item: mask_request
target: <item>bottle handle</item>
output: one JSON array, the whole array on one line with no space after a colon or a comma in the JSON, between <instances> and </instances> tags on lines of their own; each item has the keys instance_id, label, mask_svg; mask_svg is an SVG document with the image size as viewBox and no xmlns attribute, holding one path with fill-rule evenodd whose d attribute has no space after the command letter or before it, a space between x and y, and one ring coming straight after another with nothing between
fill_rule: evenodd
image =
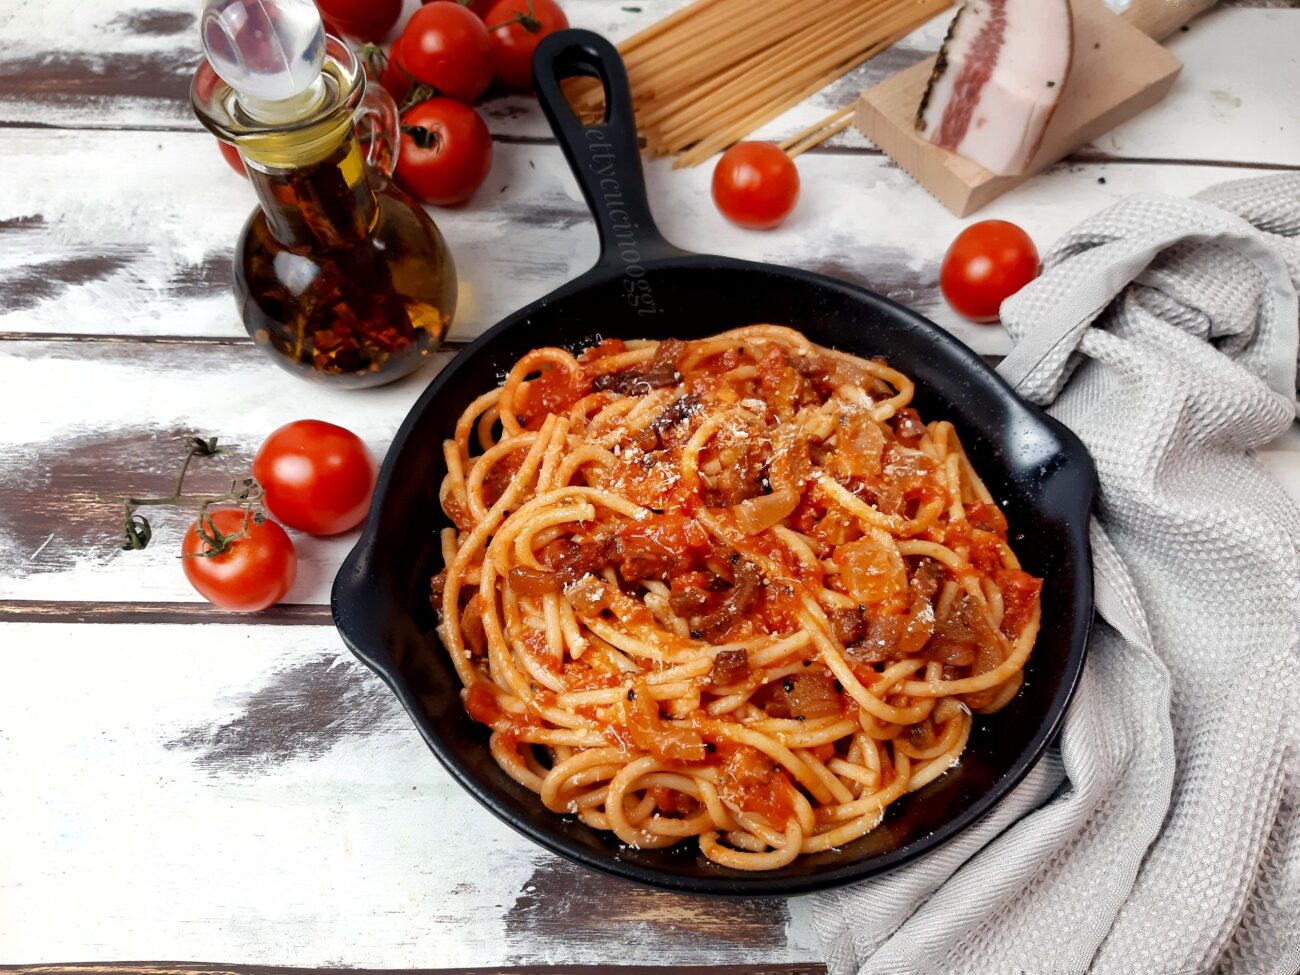
<instances>
[{"instance_id":1,"label":"bottle handle","mask_svg":"<svg viewBox=\"0 0 1300 975\"><path fill-rule=\"evenodd\" d=\"M386 89L376 84L367 84L362 97L354 113L354 128L368 165L390 179L395 169L400 147L400 119L397 105Z\"/></svg>"}]
</instances>

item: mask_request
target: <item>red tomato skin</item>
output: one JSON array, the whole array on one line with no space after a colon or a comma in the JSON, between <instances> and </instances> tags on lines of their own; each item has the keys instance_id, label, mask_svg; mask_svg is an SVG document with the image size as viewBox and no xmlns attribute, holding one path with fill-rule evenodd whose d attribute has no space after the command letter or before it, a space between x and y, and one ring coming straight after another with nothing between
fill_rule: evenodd
<instances>
[{"instance_id":1,"label":"red tomato skin","mask_svg":"<svg viewBox=\"0 0 1300 975\"><path fill-rule=\"evenodd\" d=\"M378 41L390 31L400 16L404 0L316 0L316 4L329 32L364 41Z\"/></svg>"},{"instance_id":2,"label":"red tomato skin","mask_svg":"<svg viewBox=\"0 0 1300 975\"><path fill-rule=\"evenodd\" d=\"M988 220L973 224L960 232L944 255L940 275L940 287L946 301L957 313L974 322L998 322L1001 303L1034 279L1039 271L1039 255L1031 238L1017 225L1003 220Z\"/></svg>"},{"instance_id":3,"label":"red tomato skin","mask_svg":"<svg viewBox=\"0 0 1300 975\"><path fill-rule=\"evenodd\" d=\"M712 196L718 210L731 222L748 229L771 229L780 224L793 209L798 199L800 184L797 169L786 153L774 145L761 142L741 142L731 147L719 160L712 178Z\"/></svg>"},{"instance_id":4,"label":"red tomato skin","mask_svg":"<svg viewBox=\"0 0 1300 975\"><path fill-rule=\"evenodd\" d=\"M233 171L246 178L248 178L246 167L237 149L232 145L221 140L217 140L220 152Z\"/></svg>"},{"instance_id":5,"label":"red tomato skin","mask_svg":"<svg viewBox=\"0 0 1300 975\"><path fill-rule=\"evenodd\" d=\"M319 420L298 420L280 427L267 438L254 459L252 473L265 492L264 503L273 516L290 527L314 535L331 535L349 530L361 522L367 514L376 478L376 466L366 446L354 433L340 426Z\"/></svg>"},{"instance_id":6,"label":"red tomato skin","mask_svg":"<svg viewBox=\"0 0 1300 975\"><path fill-rule=\"evenodd\" d=\"M469 4L463 4L469 10L482 20L497 0L470 0ZM421 0L422 4L426 5L436 0Z\"/></svg>"},{"instance_id":7,"label":"red tomato skin","mask_svg":"<svg viewBox=\"0 0 1300 975\"><path fill-rule=\"evenodd\" d=\"M287 594L296 578L297 561L293 543L279 525L267 518L260 523L250 523L248 535L235 541L225 553L210 557L196 557L208 545L197 533L197 522L188 529L182 545L182 556L182 566L188 581L199 594L218 607L236 612L257 612L277 603ZM211 519L222 534L231 535L242 530L245 516L243 509L228 508L209 512Z\"/></svg>"},{"instance_id":8,"label":"red tomato skin","mask_svg":"<svg viewBox=\"0 0 1300 975\"><path fill-rule=\"evenodd\" d=\"M500 26L530 14L530 0L497 0L483 18L491 37L493 52L493 64L497 78L510 87L529 90L533 86L531 65L534 52L544 38L555 31L568 28L569 22L562 8L553 0L531 0L531 15L537 29L531 32L525 23L512 23L508 26Z\"/></svg>"},{"instance_id":9,"label":"red tomato skin","mask_svg":"<svg viewBox=\"0 0 1300 975\"><path fill-rule=\"evenodd\" d=\"M387 64L379 80L381 86L385 88L392 97L395 103L400 106L407 96L414 85L412 77L401 59L401 36L393 42L389 51Z\"/></svg>"},{"instance_id":10,"label":"red tomato skin","mask_svg":"<svg viewBox=\"0 0 1300 975\"><path fill-rule=\"evenodd\" d=\"M492 140L486 124L474 109L453 99L435 98L412 107L402 117L403 130L396 176L399 185L425 203L441 206L453 206L467 201L488 176L492 159ZM435 134L437 142L429 148L421 148L407 130L408 126L424 128Z\"/></svg>"},{"instance_id":11,"label":"red tomato skin","mask_svg":"<svg viewBox=\"0 0 1300 975\"><path fill-rule=\"evenodd\" d=\"M434 87L441 95L470 104L488 88L493 76L491 40L482 21L470 11L451 0L438 0L420 8L411 16L400 38L403 63L417 81Z\"/></svg>"}]
</instances>

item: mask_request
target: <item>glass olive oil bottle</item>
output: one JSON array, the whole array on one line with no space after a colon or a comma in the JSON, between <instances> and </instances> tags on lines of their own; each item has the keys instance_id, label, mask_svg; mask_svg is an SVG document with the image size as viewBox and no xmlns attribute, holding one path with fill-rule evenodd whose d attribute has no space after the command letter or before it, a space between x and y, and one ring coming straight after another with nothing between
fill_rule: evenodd
<instances>
[{"instance_id":1,"label":"glass olive oil bottle","mask_svg":"<svg viewBox=\"0 0 1300 975\"><path fill-rule=\"evenodd\" d=\"M438 346L454 315L458 287L454 264L439 230L421 206L389 180L399 140L397 110L382 88L368 95L364 71L343 42L325 35L312 0L206 0L199 24L207 57L192 84L192 105L204 125L239 151L259 200L237 243L234 261L234 292L247 332L291 372L342 387L367 387L389 382L416 370Z\"/></svg>"}]
</instances>

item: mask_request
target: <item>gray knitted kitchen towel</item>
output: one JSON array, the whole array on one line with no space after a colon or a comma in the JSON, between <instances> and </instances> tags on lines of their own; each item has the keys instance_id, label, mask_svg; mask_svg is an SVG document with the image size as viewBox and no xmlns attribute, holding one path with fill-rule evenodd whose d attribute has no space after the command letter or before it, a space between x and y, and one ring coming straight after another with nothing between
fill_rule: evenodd
<instances>
[{"instance_id":1,"label":"gray knitted kitchen towel","mask_svg":"<svg viewBox=\"0 0 1300 975\"><path fill-rule=\"evenodd\" d=\"M1096 460L1102 488L1092 529L1098 613L1085 670L1058 744L986 820L940 849L883 878L813 897L813 918L833 972L1064 975L1083 972L1148 975L1217 971L1237 975L1295 975L1300 964L1300 512L1251 454L1286 430L1295 418L1300 267L1300 173L1216 186L1193 201L1154 196L1128 198L1067 234L1046 257L1041 277L1003 305L1003 320L1018 345L1000 368L1012 385L1078 432Z\"/></svg>"}]
</instances>

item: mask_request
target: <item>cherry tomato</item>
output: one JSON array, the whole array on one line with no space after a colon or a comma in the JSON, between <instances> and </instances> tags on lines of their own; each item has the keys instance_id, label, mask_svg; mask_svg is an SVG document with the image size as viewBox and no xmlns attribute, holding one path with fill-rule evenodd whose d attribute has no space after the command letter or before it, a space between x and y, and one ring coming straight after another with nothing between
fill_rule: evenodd
<instances>
[{"instance_id":1,"label":"cherry tomato","mask_svg":"<svg viewBox=\"0 0 1300 975\"><path fill-rule=\"evenodd\" d=\"M497 0L469 0L469 3L461 3L464 6L477 16L483 19ZM421 0L422 4L428 4L436 0Z\"/></svg>"},{"instance_id":2,"label":"cherry tomato","mask_svg":"<svg viewBox=\"0 0 1300 975\"><path fill-rule=\"evenodd\" d=\"M208 601L222 608L238 612L254 612L275 604L287 594L296 577L297 561L293 544L281 526L264 517L260 522L250 518L246 535L233 541L222 554L204 557L198 554L213 548L198 532L198 523L193 524L187 532L182 545L182 565L189 582ZM210 520L222 536L232 536L244 530L245 512L241 509L220 509L209 512Z\"/></svg>"},{"instance_id":3,"label":"cherry tomato","mask_svg":"<svg viewBox=\"0 0 1300 975\"><path fill-rule=\"evenodd\" d=\"M517 88L532 88L531 64L533 55L541 40L555 31L567 28L570 24L564 12L554 0L497 0L483 19L492 40L494 70L497 77L506 85Z\"/></svg>"},{"instance_id":4,"label":"cherry tomato","mask_svg":"<svg viewBox=\"0 0 1300 975\"><path fill-rule=\"evenodd\" d=\"M252 474L265 491L264 502L271 513L291 528L317 535L329 535L349 530L362 521L367 513L376 478L375 464L363 442L352 431L320 420L298 420L280 427L267 438L254 459Z\"/></svg>"},{"instance_id":5,"label":"cherry tomato","mask_svg":"<svg viewBox=\"0 0 1300 975\"><path fill-rule=\"evenodd\" d=\"M1001 303L1037 276L1040 258L1033 241L1020 227L1007 221L988 220L976 223L961 231L950 246L943 260L940 276L941 291L951 307L965 318L978 322L997 322Z\"/></svg>"},{"instance_id":6,"label":"cherry tomato","mask_svg":"<svg viewBox=\"0 0 1300 975\"><path fill-rule=\"evenodd\" d=\"M742 142L733 146L723 154L716 167L712 178L712 194L715 204L724 217L740 226L753 229L770 229L781 223L794 207L799 195L799 179L796 167L786 153L774 145L761 142Z\"/></svg>"},{"instance_id":7,"label":"cherry tomato","mask_svg":"<svg viewBox=\"0 0 1300 975\"><path fill-rule=\"evenodd\" d=\"M408 109L402 116L402 135L396 177L402 187L426 203L445 206L461 203L468 199L487 177L492 161L492 140L486 124L473 108L449 98L434 98Z\"/></svg>"},{"instance_id":8,"label":"cherry tomato","mask_svg":"<svg viewBox=\"0 0 1300 975\"><path fill-rule=\"evenodd\" d=\"M248 174L244 163L237 149L233 145L217 139L219 149L223 157L233 170L240 175L247 178Z\"/></svg>"},{"instance_id":9,"label":"cherry tomato","mask_svg":"<svg viewBox=\"0 0 1300 975\"><path fill-rule=\"evenodd\" d=\"M377 41L391 30L401 13L404 0L316 0L316 4L329 32L364 41Z\"/></svg>"},{"instance_id":10,"label":"cherry tomato","mask_svg":"<svg viewBox=\"0 0 1300 975\"><path fill-rule=\"evenodd\" d=\"M485 91L493 77L491 40L482 21L468 10L451 0L439 0L418 9L408 22L400 38L402 62L418 82L434 87L439 94L469 103Z\"/></svg>"}]
</instances>

